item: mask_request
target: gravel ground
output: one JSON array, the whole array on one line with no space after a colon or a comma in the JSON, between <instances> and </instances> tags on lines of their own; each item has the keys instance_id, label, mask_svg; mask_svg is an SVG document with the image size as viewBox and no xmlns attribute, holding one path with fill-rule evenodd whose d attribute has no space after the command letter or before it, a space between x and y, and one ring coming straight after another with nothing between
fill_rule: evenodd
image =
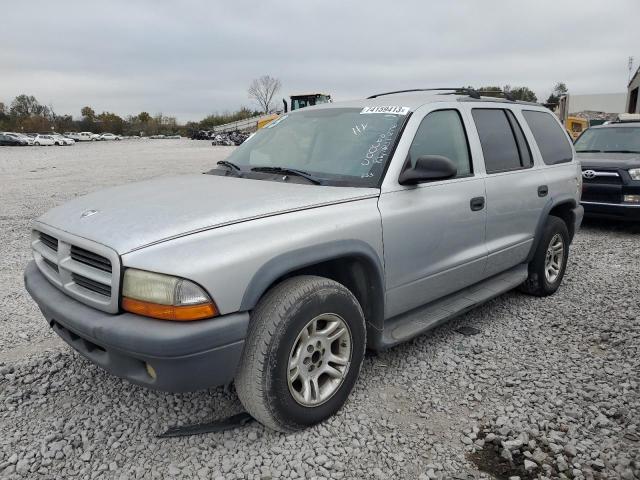
<instances>
[{"instance_id":1,"label":"gravel ground","mask_svg":"<svg viewBox=\"0 0 640 480\"><path fill-rule=\"evenodd\" d=\"M112 377L74 353L52 334L22 287L22 270L30 257L28 241L30 219L72 197L110 185L161 175L206 170L230 151L227 147L211 147L208 142L169 140L87 144L64 147L0 148L0 268L0 477L13 478L342 478L419 479L532 478L639 479L640 473L640 263L637 254L639 235L636 227L589 222L575 238L563 286L555 296L539 299L511 292L411 342L365 360L360 379L346 406L334 417L323 424L296 434L278 434L253 424L223 433L168 439L157 438L168 426L205 422L242 411L235 393L219 389L189 394L168 394L149 391ZM457 333L459 327L474 327L476 332Z\"/></svg>"}]
</instances>

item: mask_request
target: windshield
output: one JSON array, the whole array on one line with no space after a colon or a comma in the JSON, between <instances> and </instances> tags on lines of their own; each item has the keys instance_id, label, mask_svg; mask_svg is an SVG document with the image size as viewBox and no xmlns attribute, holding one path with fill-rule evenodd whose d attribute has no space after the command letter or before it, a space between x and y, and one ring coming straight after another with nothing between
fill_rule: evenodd
<instances>
[{"instance_id":1,"label":"windshield","mask_svg":"<svg viewBox=\"0 0 640 480\"><path fill-rule=\"evenodd\" d=\"M325 184L368 187L377 186L386 166L398 135L407 117L408 109L401 109L402 114L368 113L369 109L351 108L328 108L313 110L304 110L279 117L247 140L226 159L244 171L259 167L276 167L299 170L308 173Z\"/></svg>"},{"instance_id":2,"label":"windshield","mask_svg":"<svg viewBox=\"0 0 640 480\"><path fill-rule=\"evenodd\" d=\"M624 153L640 153L640 127L612 127L608 128L601 128L589 129L584 132L575 143L575 148L577 153L600 152L606 152L613 153L617 152Z\"/></svg>"}]
</instances>

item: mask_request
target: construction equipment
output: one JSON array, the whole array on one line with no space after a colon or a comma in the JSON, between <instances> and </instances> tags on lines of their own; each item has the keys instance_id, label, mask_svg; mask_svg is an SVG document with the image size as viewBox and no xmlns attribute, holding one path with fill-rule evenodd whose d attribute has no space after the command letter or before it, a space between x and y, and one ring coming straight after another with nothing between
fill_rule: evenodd
<instances>
[{"instance_id":1,"label":"construction equipment","mask_svg":"<svg viewBox=\"0 0 640 480\"><path fill-rule=\"evenodd\" d=\"M295 95L290 96L290 101L291 111L292 111L309 106L326 103L330 103L332 101L331 96L332 95L320 93L313 93L309 94L305 94ZM288 112L288 108L287 101L283 98L284 109L284 113Z\"/></svg>"},{"instance_id":2,"label":"construction equipment","mask_svg":"<svg viewBox=\"0 0 640 480\"><path fill-rule=\"evenodd\" d=\"M570 116L565 119L564 125L568 133L574 141L580 136L583 131L590 127L590 123L588 119L575 116Z\"/></svg>"}]
</instances>

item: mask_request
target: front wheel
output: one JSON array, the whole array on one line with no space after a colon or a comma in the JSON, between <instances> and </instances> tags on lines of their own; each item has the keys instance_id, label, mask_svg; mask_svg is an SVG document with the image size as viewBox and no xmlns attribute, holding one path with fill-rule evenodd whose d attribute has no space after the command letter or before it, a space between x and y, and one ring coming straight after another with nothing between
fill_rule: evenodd
<instances>
[{"instance_id":1,"label":"front wheel","mask_svg":"<svg viewBox=\"0 0 640 480\"><path fill-rule=\"evenodd\" d=\"M547 296L553 294L559 287L565 274L569 250L569 235L567 227L564 221L558 217L550 216L547 221L532 261L529 265L529 275L526 281L521 285L520 290L526 293L537 296Z\"/></svg>"},{"instance_id":2,"label":"front wheel","mask_svg":"<svg viewBox=\"0 0 640 480\"><path fill-rule=\"evenodd\" d=\"M337 412L345 402L355 383L363 360L366 343L366 330L364 316L360 305L352 293L340 283L322 277L302 276L288 279L270 290L258 304L252 315L242 357L235 380L236 390L243 405L252 416L266 426L282 432L299 430L322 421Z\"/></svg>"}]
</instances>

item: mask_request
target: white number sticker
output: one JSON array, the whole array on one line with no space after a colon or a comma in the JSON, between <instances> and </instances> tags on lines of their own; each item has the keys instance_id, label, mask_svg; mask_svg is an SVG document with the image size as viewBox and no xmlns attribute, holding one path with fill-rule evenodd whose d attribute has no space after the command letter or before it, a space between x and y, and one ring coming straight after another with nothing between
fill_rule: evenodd
<instances>
[{"instance_id":1,"label":"white number sticker","mask_svg":"<svg viewBox=\"0 0 640 480\"><path fill-rule=\"evenodd\" d=\"M376 106L374 107L364 107L360 114L386 114L407 115L411 109L409 107L395 106Z\"/></svg>"}]
</instances>

